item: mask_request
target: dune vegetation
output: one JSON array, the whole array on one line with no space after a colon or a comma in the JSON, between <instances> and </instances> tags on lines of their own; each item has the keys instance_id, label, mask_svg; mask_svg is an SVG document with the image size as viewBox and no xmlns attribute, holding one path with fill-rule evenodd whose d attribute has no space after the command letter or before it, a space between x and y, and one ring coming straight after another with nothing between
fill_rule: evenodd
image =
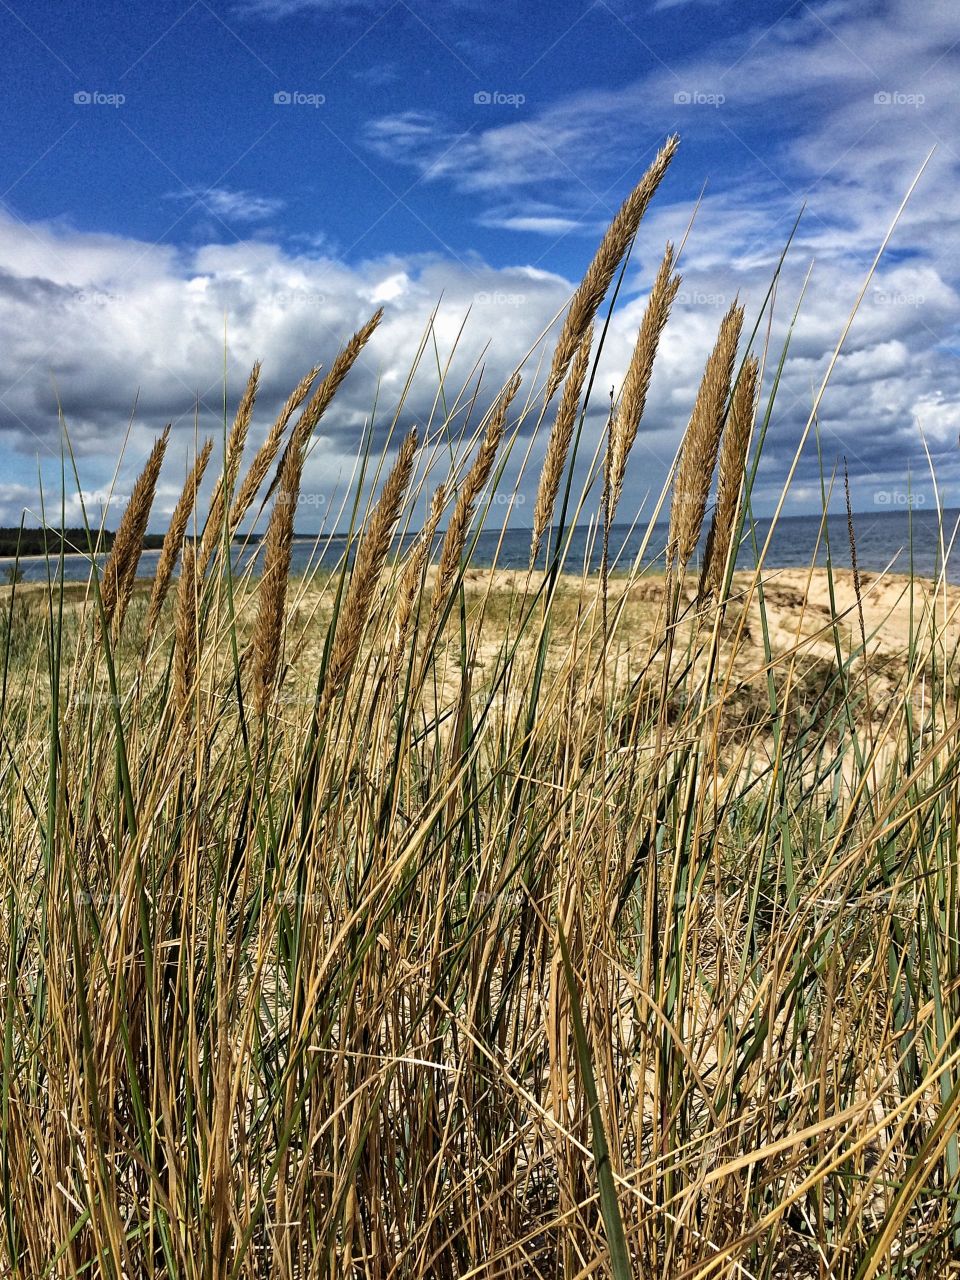
<instances>
[{"instance_id":1,"label":"dune vegetation","mask_svg":"<svg viewBox=\"0 0 960 1280\"><path fill-rule=\"evenodd\" d=\"M749 317L736 303L722 319L667 487L639 518L670 517L665 556L655 574L623 560L613 528L628 512L625 479L683 262L671 245L652 283L629 367L599 437L588 423L597 357L638 225L677 147L671 138L617 215L563 318L555 345L523 353L506 385L450 387L441 366L433 414L413 427L403 401L371 418L335 539L319 539L312 572L290 576L295 510L317 428L380 321L375 314L322 369L310 369L253 451L259 365L217 441L198 449L151 580L137 571L170 433L161 433L88 583L65 585L52 556L47 583L4 587L0 703L0 1019L0 1274L13 1277L362 1277L368 1280L474 1277L908 1277L945 1275L960 1252L957 596L945 583L860 575L849 545L830 549L839 567L776 577L755 534L750 500L786 354L763 339L774 290ZM495 500L505 467L534 441L541 458L528 572L478 567L474 540L512 508ZM570 530L589 524L602 567L594 574L568 556ZM230 549L260 511L264 536L255 574ZM816 396L802 447L816 446Z\"/></svg>"}]
</instances>

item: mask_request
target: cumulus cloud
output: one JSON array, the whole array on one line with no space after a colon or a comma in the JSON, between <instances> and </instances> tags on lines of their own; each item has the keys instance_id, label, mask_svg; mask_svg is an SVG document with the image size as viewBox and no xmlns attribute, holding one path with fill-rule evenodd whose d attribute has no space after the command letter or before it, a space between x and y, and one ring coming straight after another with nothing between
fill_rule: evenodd
<instances>
[{"instance_id":1,"label":"cumulus cloud","mask_svg":"<svg viewBox=\"0 0 960 1280\"><path fill-rule=\"evenodd\" d=\"M328 365L335 350L377 305L386 308L383 323L329 413L310 461L308 483L318 492L342 491L369 415L378 405L377 436L381 441L403 396L402 421L437 425L437 357L423 360L408 391L408 372L431 322L450 401L479 384L481 406L562 310L574 282L526 265L495 268L476 258L462 264L437 256L379 258L356 265L252 241L182 251L0 219L0 427L8 456L18 455L25 476L36 454L51 476L58 472L61 409L88 489L106 493L135 407L118 489L127 489L159 426L174 421L171 475L158 503L156 526L170 509L196 432L221 436L224 321L227 317L228 400L233 403L255 358L264 359L264 378L257 419L260 433L302 370L318 360ZM920 426L934 447L949 452L959 426L960 370L935 335L957 307L957 294L929 259L893 263L877 275L824 400L819 424L828 463L844 454L861 489L921 458ZM628 504L661 484L685 424L703 363L726 307L737 292L755 317L771 276L766 258L735 255L723 268L716 247L739 216L720 199L706 202L685 251L685 278L654 376L647 420L637 442ZM800 313L768 438L764 494L772 501L860 281L855 274L815 271ZM586 453L599 436L607 390L621 383L667 224L675 239L685 223L685 207L665 205L647 227L607 340ZM806 268L801 260L784 271L773 330L773 359ZM0 517L14 523L23 505L37 510L36 491L20 476L0 490ZM537 354L524 369L528 386L536 382ZM304 509L305 528L316 523L316 511ZM809 453L801 481L816 464ZM532 449L534 474L542 441ZM948 478L956 470L948 452Z\"/></svg>"},{"instance_id":2,"label":"cumulus cloud","mask_svg":"<svg viewBox=\"0 0 960 1280\"><path fill-rule=\"evenodd\" d=\"M384 322L325 420L309 465L308 483L326 493L342 488L374 404L381 440L401 399L403 421L437 426L437 365L449 362L448 400L465 384L490 396L560 312L575 283L541 268L555 238L574 234L585 266L597 236L625 187L650 159L635 148L679 127L694 165L712 179L682 253L683 282L654 376L646 421L637 441L623 513L663 483L723 311L738 295L753 327L802 203L807 205L777 287L765 388L803 293L767 438L758 509L774 503L837 340L898 202L934 140L942 139L861 307L816 418L826 468L847 458L858 504L870 507L876 489L925 468L923 439L933 452L946 498L958 497L960 163L952 145L960 120L948 48L960 35L960 17L942 5L920 25L902 0L875 10L840 0L814 13L802 5L774 27L618 90L573 95L519 118L483 115L466 131L430 112L403 112L370 122L364 140L373 153L468 195L479 223L531 232L531 247L514 266L492 266L477 255L386 255L362 262L344 261L329 244L275 243L263 226L276 210L251 191L201 192L259 238L183 249L0 217L0 427L10 470L0 490L0 518L14 522L36 488L28 477L35 453L51 474L58 471L61 407L89 489L108 486L134 405L137 409L118 485L128 484L159 426L173 420L175 465L182 471L195 431L222 433L224 316L227 322L228 400L234 401L255 358L265 361L258 431L306 367L324 362L377 305L385 306ZM667 239L680 242L693 210L669 177L642 226L600 367L584 456L600 437L606 393L622 381L648 288ZM816 505L820 479L812 439L798 469L794 503ZM785 125L782 144L763 150L751 142L773 110ZM720 136L743 159L734 172L709 172ZM407 373L431 323L435 342L408 389ZM720 105L674 100L692 92L724 96ZM158 523L176 497L173 479L161 497ZM768 329L764 314L754 345L762 349ZM528 386L535 380L537 353L524 370ZM624 137L634 149L624 175ZM532 477L543 442L532 445Z\"/></svg>"}]
</instances>

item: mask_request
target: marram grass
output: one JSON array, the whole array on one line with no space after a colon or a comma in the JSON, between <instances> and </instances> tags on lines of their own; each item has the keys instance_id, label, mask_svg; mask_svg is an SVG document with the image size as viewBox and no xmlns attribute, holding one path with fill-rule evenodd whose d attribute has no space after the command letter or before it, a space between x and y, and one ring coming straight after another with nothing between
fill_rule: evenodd
<instances>
[{"instance_id":1,"label":"marram grass","mask_svg":"<svg viewBox=\"0 0 960 1280\"><path fill-rule=\"evenodd\" d=\"M137 559L167 437L154 448L106 567L85 585L11 586L4 598L0 789L2 1088L0 1095L0 1275L15 1277L362 1277L374 1280L469 1277L932 1277L946 1274L960 1247L957 597L944 586L903 578L894 604L909 625L893 649L880 640L890 585L827 569L827 606L790 593L762 568L733 573L734 548L752 539L751 484L775 402L736 310L723 321L671 485L649 517L673 496L672 573L644 577L597 525L612 571L592 578L567 557L569 527L619 506L658 345L670 341L671 251L607 440L578 495L571 482L592 384L594 319L676 145L671 141L619 216L574 300L541 386L527 358L503 388L438 395L429 421L397 428L378 463L368 446L359 464L349 554L322 542L310 577L290 580L290 539L306 450L380 317L359 329L312 392L316 367L300 382L253 461L242 462L260 370L255 368L225 441L223 467L205 518L194 499L209 448L189 474L177 520L178 583L166 547L159 585L136 581ZM505 573L473 565L474 540L514 442L539 423L547 452L529 572ZM275 465L263 576L251 579L224 552ZM701 584L687 571L703 528L714 466L720 487ZM562 381L555 424L543 420Z\"/></svg>"}]
</instances>

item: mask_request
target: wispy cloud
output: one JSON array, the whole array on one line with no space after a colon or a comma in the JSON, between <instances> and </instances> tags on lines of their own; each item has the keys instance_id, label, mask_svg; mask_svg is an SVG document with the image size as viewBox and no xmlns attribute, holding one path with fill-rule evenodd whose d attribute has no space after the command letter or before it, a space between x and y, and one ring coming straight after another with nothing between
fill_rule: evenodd
<instances>
[{"instance_id":1,"label":"wispy cloud","mask_svg":"<svg viewBox=\"0 0 960 1280\"><path fill-rule=\"evenodd\" d=\"M303 13L311 10L318 11L339 12L352 9L388 8L392 0L235 0L233 11L241 16L281 19Z\"/></svg>"},{"instance_id":2,"label":"wispy cloud","mask_svg":"<svg viewBox=\"0 0 960 1280\"><path fill-rule=\"evenodd\" d=\"M284 206L284 201L276 197L263 196L246 191L219 187L169 192L167 199L191 201L218 218L244 224L261 222L275 216Z\"/></svg>"}]
</instances>

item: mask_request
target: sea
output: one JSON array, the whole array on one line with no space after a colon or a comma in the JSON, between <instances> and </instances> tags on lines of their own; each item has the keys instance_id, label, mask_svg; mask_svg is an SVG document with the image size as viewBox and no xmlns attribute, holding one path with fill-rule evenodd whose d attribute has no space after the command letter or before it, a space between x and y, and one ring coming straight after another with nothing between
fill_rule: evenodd
<instances>
[{"instance_id":1,"label":"sea","mask_svg":"<svg viewBox=\"0 0 960 1280\"><path fill-rule=\"evenodd\" d=\"M960 508L914 507L854 514L853 523L858 569L874 574L882 572L938 577L946 560L946 580L960 583L960 550L951 555L951 546L960 525ZM852 553L846 513L832 513L825 523L821 514L781 516L772 529L771 519L758 518L747 524L739 549L738 568L755 568L758 554L770 539L763 564L769 569L818 566L851 567ZM611 528L610 551L613 571L631 569L637 563L654 571L663 564L668 529L665 522L654 527L619 524ZM470 561L475 568L527 568L530 549L529 528L483 529L477 535ZM293 575L336 566L349 543L346 534L295 537L292 552ZM597 569L600 559L600 544L595 527L577 526L570 535L563 568L573 573ZM23 581L42 581L58 570L55 558L48 564L44 557L27 557L18 562ZM239 573L251 568L256 575L262 561L263 544L252 542L234 549L234 569ZM85 581L89 574L89 557L67 554L62 567L65 581ZM142 577L153 575L160 551L143 551L138 572ZM0 558L0 584L7 575L14 561ZM395 549L400 550L407 540L398 537ZM539 564L545 563L546 550L539 556Z\"/></svg>"}]
</instances>

